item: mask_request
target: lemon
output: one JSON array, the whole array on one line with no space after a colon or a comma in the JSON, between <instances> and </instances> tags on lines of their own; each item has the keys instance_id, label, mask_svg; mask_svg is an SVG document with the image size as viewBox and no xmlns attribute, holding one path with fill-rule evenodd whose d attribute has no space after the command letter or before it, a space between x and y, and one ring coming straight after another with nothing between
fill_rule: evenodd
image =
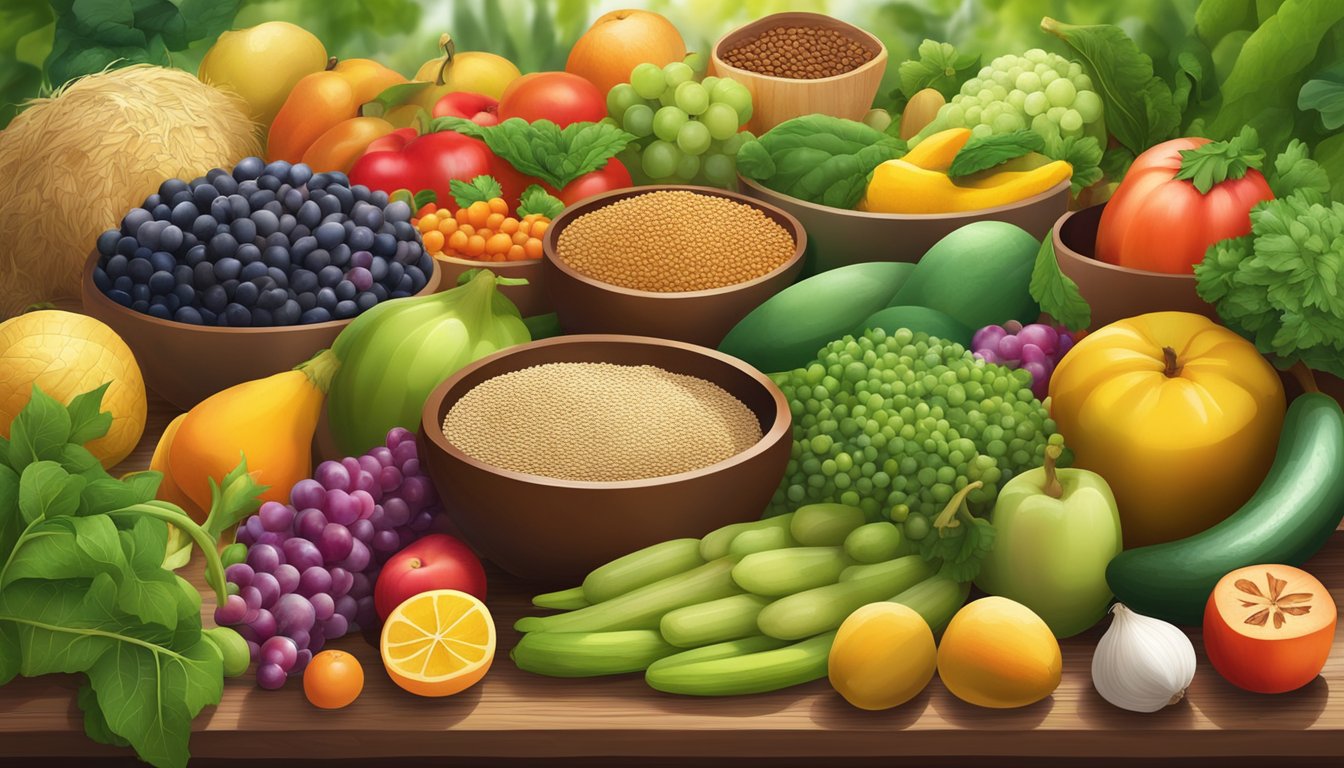
<instances>
[{"instance_id":1,"label":"lemon","mask_svg":"<svg viewBox=\"0 0 1344 768\"><path fill-rule=\"evenodd\" d=\"M84 446L108 469L120 462L137 446L144 428L147 408L145 387L139 367L130 348L112 329L92 317L64 311L49 310L30 312L0 323L0 436L9 437L11 422L27 403L34 385L58 402L67 403L76 396L110 382L101 404L102 409L112 414L113 420L108 433Z\"/></svg>"},{"instance_id":2,"label":"lemon","mask_svg":"<svg viewBox=\"0 0 1344 768\"><path fill-rule=\"evenodd\" d=\"M914 697L926 687L935 671L937 653L933 633L924 619L909 606L882 601L859 608L842 623L833 642L828 661L828 676L833 688L851 704L861 709L878 710L899 706Z\"/></svg>"},{"instance_id":3,"label":"lemon","mask_svg":"<svg viewBox=\"0 0 1344 768\"><path fill-rule=\"evenodd\" d=\"M407 599L391 612L384 623L380 638L380 652L388 675L400 687L419 696L436 697L454 695L479 682L490 668L496 649L496 629L489 610L477 597L456 590L440 589L420 593Z\"/></svg>"},{"instance_id":4,"label":"lemon","mask_svg":"<svg viewBox=\"0 0 1344 768\"><path fill-rule=\"evenodd\" d=\"M1027 706L1051 694L1059 684L1062 671L1062 657L1058 642L1046 623L1026 606L1006 598L994 596L980 599L967 604L954 616L945 631L938 649L937 667L939 675L947 689L963 701L983 707L1008 708Z\"/></svg>"}]
</instances>

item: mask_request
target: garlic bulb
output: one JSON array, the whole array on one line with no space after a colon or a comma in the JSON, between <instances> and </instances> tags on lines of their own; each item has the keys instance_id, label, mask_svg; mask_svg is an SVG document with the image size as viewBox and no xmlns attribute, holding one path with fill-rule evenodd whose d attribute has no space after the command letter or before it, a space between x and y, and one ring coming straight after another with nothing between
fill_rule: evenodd
<instances>
[{"instance_id":1,"label":"garlic bulb","mask_svg":"<svg viewBox=\"0 0 1344 768\"><path fill-rule=\"evenodd\" d=\"M1092 678L1094 686L1103 698L1117 707L1135 712L1153 712L1180 701L1193 678L1196 666L1196 658L1192 643L1182 631L1170 623L1136 613L1118 602L1111 610L1114 620L1099 642L1092 660Z\"/></svg>"}]
</instances>

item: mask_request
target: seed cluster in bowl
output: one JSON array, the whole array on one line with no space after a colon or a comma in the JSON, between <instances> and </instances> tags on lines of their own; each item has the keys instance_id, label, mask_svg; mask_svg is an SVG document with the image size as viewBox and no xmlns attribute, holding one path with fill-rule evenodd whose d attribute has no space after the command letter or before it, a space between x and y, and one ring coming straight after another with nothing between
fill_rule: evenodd
<instances>
[{"instance_id":1,"label":"seed cluster in bowl","mask_svg":"<svg viewBox=\"0 0 1344 768\"><path fill-rule=\"evenodd\" d=\"M817 79L841 75L856 69L874 58L875 52L836 29L812 26L780 26L766 30L722 53L723 60L731 66L764 75L792 79Z\"/></svg>"},{"instance_id":2,"label":"seed cluster in bowl","mask_svg":"<svg viewBox=\"0 0 1344 768\"><path fill-rule=\"evenodd\" d=\"M559 235L556 248L558 258L572 269L600 281L626 288L654 292L687 292L714 289L750 281L778 269L794 255L796 246L792 236L785 228L756 208L727 198L684 190L661 190L619 200L576 218Z\"/></svg>"},{"instance_id":3,"label":"seed cluster in bowl","mask_svg":"<svg viewBox=\"0 0 1344 768\"><path fill-rule=\"evenodd\" d=\"M608 482L662 477L703 468L734 456L758 442L763 434L755 415L736 397L712 382L649 365L632 366L607 363L568 362L543 364L496 376L473 387L450 408L443 421L443 434L454 446L475 459L503 469L565 480Z\"/></svg>"}]
</instances>

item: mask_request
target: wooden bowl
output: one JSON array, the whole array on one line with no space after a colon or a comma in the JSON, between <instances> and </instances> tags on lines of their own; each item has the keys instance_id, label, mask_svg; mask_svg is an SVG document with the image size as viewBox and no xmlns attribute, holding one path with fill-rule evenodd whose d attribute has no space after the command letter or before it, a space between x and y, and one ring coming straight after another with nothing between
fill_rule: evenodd
<instances>
[{"instance_id":1,"label":"wooden bowl","mask_svg":"<svg viewBox=\"0 0 1344 768\"><path fill-rule=\"evenodd\" d=\"M860 121L871 108L886 69L888 53L881 40L866 31L829 16L804 12L786 12L769 15L729 32L714 45L711 56L711 74L732 79L744 85L752 95L752 115L745 128L758 136L778 124L802 115L821 114ZM723 53L767 30L788 26L802 26L835 29L875 54L869 61L855 69L840 75L812 80L776 77L757 73L727 64L722 57Z\"/></svg>"},{"instance_id":2,"label":"wooden bowl","mask_svg":"<svg viewBox=\"0 0 1344 768\"><path fill-rule=\"evenodd\" d=\"M441 275L438 290L443 291L456 287L459 276L472 269L489 269L501 278L522 278L529 282L525 285L497 285L497 289L514 303L523 317L547 314L553 311L544 289L544 271L541 259L507 262L477 262L451 257L434 257Z\"/></svg>"},{"instance_id":3,"label":"wooden bowl","mask_svg":"<svg viewBox=\"0 0 1344 768\"><path fill-rule=\"evenodd\" d=\"M956 229L976 221L997 220L1017 225L1039 240L1044 238L1061 214L1067 210L1070 182L1065 181L1040 194L1012 203L976 211L939 214L890 214L841 209L808 202L771 190L752 180L739 176L741 188L745 194L773 205L795 216L808 233L809 249L802 274L807 276L856 263L874 261L918 262L933 245Z\"/></svg>"},{"instance_id":4,"label":"wooden bowl","mask_svg":"<svg viewBox=\"0 0 1344 768\"><path fill-rule=\"evenodd\" d=\"M1121 319L1156 311L1182 311L1200 314L1220 323L1215 308L1199 297L1196 291L1196 280L1194 274L1173 274L1153 272L1112 265L1094 258L1097 230L1105 203L1061 215L1054 228L1053 245L1061 271L1076 283L1082 296L1091 307L1091 328L1097 328Z\"/></svg>"},{"instance_id":5,"label":"wooden bowl","mask_svg":"<svg viewBox=\"0 0 1344 768\"><path fill-rule=\"evenodd\" d=\"M95 250L89 257L82 274L81 291L84 311L112 328L130 346L140 366L146 385L179 409L186 410L212 394L231 386L291 369L331 344L351 319L304 325L254 328L239 328L194 325L165 320L132 310L113 301L94 286L92 276L100 255ZM436 266L418 296L434 293L440 283L440 268Z\"/></svg>"},{"instance_id":6,"label":"wooden bowl","mask_svg":"<svg viewBox=\"0 0 1344 768\"><path fill-rule=\"evenodd\" d=\"M792 283L800 272L809 236L796 218L779 208L735 193L716 188L676 185L657 185L624 189L586 199L566 209L552 222L543 239L547 294L566 333L620 333L682 341L715 348L732 327L757 306ZM681 190L730 199L756 208L785 228L792 235L796 247L792 258L772 272L749 281L702 291L668 293L630 289L599 281L571 268L557 256L558 237L578 217L622 199L663 190Z\"/></svg>"},{"instance_id":7,"label":"wooden bowl","mask_svg":"<svg viewBox=\"0 0 1344 768\"><path fill-rule=\"evenodd\" d=\"M662 339L614 335L564 336L512 347L468 365L436 388L426 400L420 432L420 457L440 495L446 514L473 547L504 570L523 578L574 585L592 568L629 552L668 539L700 536L723 525L759 518L781 480L791 450L791 415L784 394L764 375L739 360L710 349ZM441 426L449 409L474 386L501 374L553 362L602 362L629 365L651 365L714 382L742 401L757 417L764 437L739 455L705 468L669 476L621 482L568 481L500 469L465 455L444 437Z\"/></svg>"}]
</instances>

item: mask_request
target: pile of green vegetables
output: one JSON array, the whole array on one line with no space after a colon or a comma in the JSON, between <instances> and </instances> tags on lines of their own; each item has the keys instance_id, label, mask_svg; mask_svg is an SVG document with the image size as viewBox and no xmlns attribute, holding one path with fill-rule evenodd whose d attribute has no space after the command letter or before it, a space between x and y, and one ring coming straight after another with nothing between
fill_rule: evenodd
<instances>
[{"instance_id":1,"label":"pile of green vegetables","mask_svg":"<svg viewBox=\"0 0 1344 768\"><path fill-rule=\"evenodd\" d=\"M910 606L939 632L965 601L970 585L938 572L889 521L873 521L858 508L836 504L809 505L783 516L722 527L699 539L675 539L634 552L594 570L579 587L535 597L538 607L570 609L566 613L520 619L515 627L525 634L510 655L522 670L557 677L585 677L645 671L646 683L657 690L685 695L718 696L766 692L823 678L836 629L851 612L868 603L887 600Z\"/></svg>"},{"instance_id":2,"label":"pile of green vegetables","mask_svg":"<svg viewBox=\"0 0 1344 768\"><path fill-rule=\"evenodd\" d=\"M261 489L250 480L244 462L216 490L207 524L198 526L179 507L154 499L161 477L157 472L141 472L121 479L111 478L83 444L106 434L113 416L99 409L107 384L61 405L35 387L27 406L13 421L9 440L0 439L0 687L19 675L30 677L59 673L84 675L78 697L88 735L97 742L134 748L141 759L161 768L186 766L191 720L206 706L220 701L224 677L242 674L249 662L248 648L238 633L226 628L202 629L200 593L164 565L170 525L185 532L206 558L206 575L219 603L225 601L225 575L216 548L219 534L258 508Z\"/></svg>"}]
</instances>

